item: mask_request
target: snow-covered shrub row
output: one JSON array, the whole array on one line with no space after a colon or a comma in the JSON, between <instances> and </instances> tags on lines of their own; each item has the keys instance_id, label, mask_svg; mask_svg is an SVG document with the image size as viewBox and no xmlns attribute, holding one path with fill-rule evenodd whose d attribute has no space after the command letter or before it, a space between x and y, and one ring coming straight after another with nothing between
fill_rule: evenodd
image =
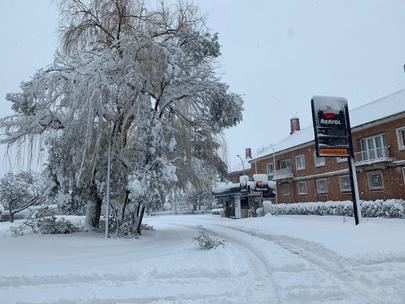
<instances>
[{"instance_id":1,"label":"snow-covered shrub row","mask_svg":"<svg viewBox=\"0 0 405 304\"><path fill-rule=\"evenodd\" d=\"M325 202L311 202L287 204L273 204L270 202L264 202L264 210L266 214L279 215L328 215L349 216L353 216L353 203L350 201L329 201ZM363 217L378 217L401 218L405 218L405 200L397 199L389 199L391 200L360 201L361 213Z\"/></svg>"},{"instance_id":2,"label":"snow-covered shrub row","mask_svg":"<svg viewBox=\"0 0 405 304\"><path fill-rule=\"evenodd\" d=\"M225 243L225 241L223 240L219 240L209 234L207 230L202 226L198 226L198 234L192 238L198 243L198 244L201 249L214 249L220 246L224 247Z\"/></svg>"}]
</instances>

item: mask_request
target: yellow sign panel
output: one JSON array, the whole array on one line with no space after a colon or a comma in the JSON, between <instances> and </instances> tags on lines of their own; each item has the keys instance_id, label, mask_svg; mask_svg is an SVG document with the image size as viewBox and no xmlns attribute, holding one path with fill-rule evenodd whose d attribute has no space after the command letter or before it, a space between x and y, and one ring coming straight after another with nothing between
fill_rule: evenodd
<instances>
[{"instance_id":1,"label":"yellow sign panel","mask_svg":"<svg viewBox=\"0 0 405 304\"><path fill-rule=\"evenodd\" d=\"M349 155L349 150L346 148L321 148L319 151L320 155L325 156L333 156L344 157L348 157Z\"/></svg>"}]
</instances>

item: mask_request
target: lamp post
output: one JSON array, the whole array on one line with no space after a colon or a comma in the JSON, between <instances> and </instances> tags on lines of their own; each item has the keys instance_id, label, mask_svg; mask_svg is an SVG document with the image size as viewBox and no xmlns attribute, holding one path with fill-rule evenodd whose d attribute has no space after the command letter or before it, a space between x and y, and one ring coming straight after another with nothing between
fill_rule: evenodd
<instances>
[{"instance_id":1,"label":"lamp post","mask_svg":"<svg viewBox=\"0 0 405 304\"><path fill-rule=\"evenodd\" d=\"M111 144L112 130L110 130L108 145L108 154L107 173L107 179L106 200L106 204L105 209L106 207L105 216L105 238L109 238L109 214L110 194L110 181L111 161Z\"/></svg>"},{"instance_id":2,"label":"lamp post","mask_svg":"<svg viewBox=\"0 0 405 304\"><path fill-rule=\"evenodd\" d=\"M244 172L245 168L243 160L240 155L235 155L240 158L242 165L243 170Z\"/></svg>"}]
</instances>

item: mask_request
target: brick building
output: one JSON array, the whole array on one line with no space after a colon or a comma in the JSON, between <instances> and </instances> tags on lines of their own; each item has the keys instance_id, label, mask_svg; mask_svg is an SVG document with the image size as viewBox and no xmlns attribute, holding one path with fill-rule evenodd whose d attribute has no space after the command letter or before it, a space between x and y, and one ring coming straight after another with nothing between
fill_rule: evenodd
<instances>
[{"instance_id":1,"label":"brick building","mask_svg":"<svg viewBox=\"0 0 405 304\"><path fill-rule=\"evenodd\" d=\"M316 158L313 126L300 129L299 118L292 118L290 135L280 142L248 160L249 165L243 170L233 170L229 174L229 178L234 182L238 182L239 176L245 174L250 176L255 173L267 173L269 179L277 181L277 202L283 203L336 200L351 200L349 172L346 158L337 158L333 157L323 158ZM405 89L377 100L350 111L350 115L356 168L360 195L360 199L367 200L398 198L405 198Z\"/></svg>"}]
</instances>

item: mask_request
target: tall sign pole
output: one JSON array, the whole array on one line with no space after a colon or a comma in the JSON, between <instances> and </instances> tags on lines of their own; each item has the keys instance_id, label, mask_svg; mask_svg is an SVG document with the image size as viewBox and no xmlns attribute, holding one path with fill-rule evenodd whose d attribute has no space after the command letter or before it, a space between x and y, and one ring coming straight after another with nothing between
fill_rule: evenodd
<instances>
[{"instance_id":1,"label":"tall sign pole","mask_svg":"<svg viewBox=\"0 0 405 304\"><path fill-rule=\"evenodd\" d=\"M315 138L316 152L318 157L346 157L348 161L351 185L355 224L359 225L359 217L360 209L358 204L359 200L359 196L356 171L355 166L349 114L347 100L340 97L314 96L311 101L311 105Z\"/></svg>"},{"instance_id":2,"label":"tall sign pole","mask_svg":"<svg viewBox=\"0 0 405 304\"><path fill-rule=\"evenodd\" d=\"M360 200L359 195L357 179L357 174L355 166L354 153L352 138L350 122L350 118L348 112L348 108L347 103L345 107L347 125L348 131L348 139L350 155L348 158L348 162L350 178L353 206L354 216L355 220L355 224L358 225L360 220L361 215L361 211L359 203Z\"/></svg>"}]
</instances>

